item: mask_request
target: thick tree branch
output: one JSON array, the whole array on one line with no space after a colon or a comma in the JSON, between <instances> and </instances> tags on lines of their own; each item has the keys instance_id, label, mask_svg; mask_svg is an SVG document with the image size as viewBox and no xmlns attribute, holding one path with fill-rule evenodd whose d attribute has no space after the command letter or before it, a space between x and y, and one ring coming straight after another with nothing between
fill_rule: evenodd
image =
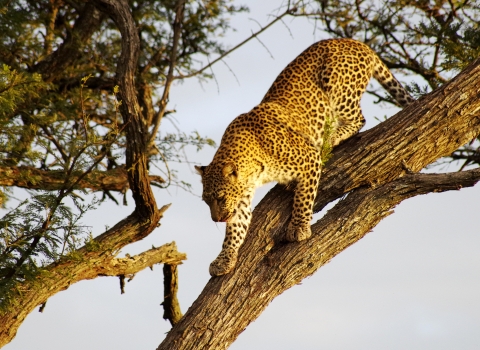
<instances>
[{"instance_id":1,"label":"thick tree branch","mask_svg":"<svg viewBox=\"0 0 480 350\"><path fill-rule=\"evenodd\" d=\"M146 152L148 139L148 130L147 125L141 113L141 109L136 96L135 74L137 65L140 43L136 26L131 14L129 5L126 0L94 0L95 4L109 15L117 26L122 36L122 52L117 67L117 74L116 78L120 87L120 95L122 102L120 107L126 130L128 146L126 152L126 166L129 173L129 181L136 207L136 212L147 220L151 220L154 227L156 221L155 214L157 210L155 200L148 179L148 161Z\"/></svg>"},{"instance_id":2,"label":"thick tree branch","mask_svg":"<svg viewBox=\"0 0 480 350\"><path fill-rule=\"evenodd\" d=\"M422 194L452 190L472 186L480 180L480 168L467 172L448 174L418 174L408 175L376 188L364 187L355 190L341 201L320 220L312 226L312 236L309 240L293 244L281 242L281 237L285 227L284 214L271 209L271 201L267 206L270 210L256 211L257 215L262 217L261 223L257 222L255 229L258 236L249 240L244 247L235 272L227 277L212 279L181 321L168 335L158 349L225 349L235 340L239 333L245 329L251 321L258 317L273 299L287 289L293 287L306 277L312 274L339 253L363 237L383 219L392 213L392 209L403 200Z\"/></svg>"},{"instance_id":3,"label":"thick tree branch","mask_svg":"<svg viewBox=\"0 0 480 350\"><path fill-rule=\"evenodd\" d=\"M387 121L372 129L358 135L334 150L334 155L324 170L315 207L317 212L328 203L350 192L346 198L342 200L312 227L314 235L310 239L300 243L285 244L282 239L291 214L293 194L281 186L275 186L255 209L247 238L240 250L237 266L231 274L211 279L201 294L178 324L174 326L158 349L225 349L234 341L240 332L259 316L273 298L311 274L341 251L361 238L374 227L401 201L420 194L471 186L480 178L479 170L445 175L410 175L410 171L417 172L441 156L448 155L480 133L480 58L446 85L413 104Z\"/></svg>"},{"instance_id":4,"label":"thick tree branch","mask_svg":"<svg viewBox=\"0 0 480 350\"><path fill-rule=\"evenodd\" d=\"M108 265L106 264L98 270L98 275L109 276L130 275L141 271L148 267L151 267L156 264L181 264L186 258L186 254L178 252L175 242L174 242L160 246L157 248L153 248L135 256L128 256L124 258L115 258L111 260Z\"/></svg>"},{"instance_id":5,"label":"thick tree branch","mask_svg":"<svg viewBox=\"0 0 480 350\"><path fill-rule=\"evenodd\" d=\"M116 78L120 87L120 95L122 100L121 112L127 134L126 168L129 184L136 206L135 211L106 232L89 242L85 246L66 256L56 263L44 268L44 273L40 274L36 279L17 284L11 292L16 294L17 303L10 304L7 311L0 314L0 347L7 343L14 337L19 326L25 318L37 305L45 303L48 298L58 292L68 288L72 284L81 280L94 278L99 275L98 268L108 271L119 250L126 245L144 238L154 230L168 206L164 206L159 210L152 192L148 175L146 149L145 145L148 134L136 96L134 79L139 47L139 38L127 0L94 0L95 4L111 17L119 29L122 36L122 52L117 67ZM147 259L146 264L152 261Z\"/></svg>"},{"instance_id":6,"label":"thick tree branch","mask_svg":"<svg viewBox=\"0 0 480 350\"><path fill-rule=\"evenodd\" d=\"M406 172L404 164L415 173L441 157L447 156L476 137L480 132L480 59L477 59L454 79L379 125L354 137L334 150L332 159L322 173L322 178L315 207L315 212L319 211L327 204L353 189L365 185L375 186L397 178Z\"/></svg>"},{"instance_id":7,"label":"thick tree branch","mask_svg":"<svg viewBox=\"0 0 480 350\"><path fill-rule=\"evenodd\" d=\"M31 69L34 71L42 74L45 81L53 81L57 76L60 73L80 55L83 45L99 27L104 17L95 7L92 2L86 2L76 21L72 31L68 33L65 42L61 44L57 50L46 57Z\"/></svg>"},{"instance_id":8,"label":"thick tree branch","mask_svg":"<svg viewBox=\"0 0 480 350\"><path fill-rule=\"evenodd\" d=\"M24 166L14 167L0 166L0 186L12 186L31 189L54 190L58 190L64 187L66 175L64 171L46 171L31 167ZM76 184L75 189L87 189L93 191L118 191L124 193L129 187L127 172L124 167L119 167L114 169L105 171L93 171L83 178L80 182ZM151 183L162 184L166 182L162 177L154 175L149 175L148 177ZM72 174L70 178L71 183L75 183L80 174Z\"/></svg>"},{"instance_id":9,"label":"thick tree branch","mask_svg":"<svg viewBox=\"0 0 480 350\"><path fill-rule=\"evenodd\" d=\"M150 228L150 224L133 212L133 213L102 234L91 241L71 255L66 256L60 261L44 268L44 272L36 279L18 285L16 291L20 302L11 306L7 312L0 314L0 348L12 340L25 317L37 306L43 304L53 295L68 288L71 284L87 279L91 279L101 276L110 275L129 274L137 272L156 263L178 263L185 258L185 254L177 253L175 243L147 251L132 258L123 258L119 259L115 257L124 246L142 239ZM164 212L168 209L169 205L165 205L157 212L158 218L162 218Z\"/></svg>"},{"instance_id":10,"label":"thick tree branch","mask_svg":"<svg viewBox=\"0 0 480 350\"><path fill-rule=\"evenodd\" d=\"M178 270L176 264L165 264L163 268L164 278L164 300L162 304L164 309L164 313L163 318L169 320L172 326L179 322L183 315L180 308L179 302L177 298L178 284Z\"/></svg>"}]
</instances>

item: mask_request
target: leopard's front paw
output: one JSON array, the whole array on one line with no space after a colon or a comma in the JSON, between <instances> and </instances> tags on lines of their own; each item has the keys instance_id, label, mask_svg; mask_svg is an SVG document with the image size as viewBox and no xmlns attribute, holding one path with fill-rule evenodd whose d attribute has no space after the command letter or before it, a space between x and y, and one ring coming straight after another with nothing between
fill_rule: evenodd
<instances>
[{"instance_id":1,"label":"leopard's front paw","mask_svg":"<svg viewBox=\"0 0 480 350\"><path fill-rule=\"evenodd\" d=\"M209 272L212 277L224 275L228 273L235 267L237 260L237 255L233 253L227 253L221 252L219 256L211 263L209 268Z\"/></svg>"},{"instance_id":2,"label":"leopard's front paw","mask_svg":"<svg viewBox=\"0 0 480 350\"><path fill-rule=\"evenodd\" d=\"M287 229L286 236L286 240L290 242L295 242L302 241L308 239L311 235L311 228L309 224L295 225L294 226L291 222Z\"/></svg>"}]
</instances>

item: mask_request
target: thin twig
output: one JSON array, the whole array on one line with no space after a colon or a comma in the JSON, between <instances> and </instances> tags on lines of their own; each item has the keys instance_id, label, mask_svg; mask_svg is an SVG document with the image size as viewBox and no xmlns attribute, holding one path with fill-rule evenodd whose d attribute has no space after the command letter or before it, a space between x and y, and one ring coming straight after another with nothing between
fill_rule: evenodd
<instances>
[{"instance_id":1,"label":"thin twig","mask_svg":"<svg viewBox=\"0 0 480 350\"><path fill-rule=\"evenodd\" d=\"M170 61L169 68L168 72L162 97L159 103L160 109L155 119L154 126L153 130L152 130L148 144L149 145L153 144L157 133L166 110L171 85L174 79L174 71L176 64L177 60L177 56L178 46L181 34L185 4L185 0L178 0L176 6L176 13L175 18L173 24L173 45L170 57Z\"/></svg>"},{"instance_id":2,"label":"thin twig","mask_svg":"<svg viewBox=\"0 0 480 350\"><path fill-rule=\"evenodd\" d=\"M231 68L226 62L225 60L220 61L223 63L232 74L237 82L240 87L240 82L238 78L235 73Z\"/></svg>"},{"instance_id":3,"label":"thin twig","mask_svg":"<svg viewBox=\"0 0 480 350\"><path fill-rule=\"evenodd\" d=\"M52 142L60 153L62 157L62 159L66 162L68 162L68 156L59 142L55 139L50 131L49 131L47 126L43 125L41 127L44 132L47 136L46 138Z\"/></svg>"},{"instance_id":4,"label":"thin twig","mask_svg":"<svg viewBox=\"0 0 480 350\"><path fill-rule=\"evenodd\" d=\"M253 34L241 42L212 61L197 71L189 74L176 76L174 79L183 79L192 77L200 74L225 57L246 43L255 38L274 24L279 21L284 17L288 15L293 15L297 10L297 7L292 8L287 8L286 11L256 32L252 33Z\"/></svg>"}]
</instances>

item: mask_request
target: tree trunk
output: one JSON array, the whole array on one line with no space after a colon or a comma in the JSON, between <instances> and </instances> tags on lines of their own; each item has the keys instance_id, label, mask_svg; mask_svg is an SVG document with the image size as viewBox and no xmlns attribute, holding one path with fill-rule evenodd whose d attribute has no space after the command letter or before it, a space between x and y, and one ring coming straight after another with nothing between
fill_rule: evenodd
<instances>
[{"instance_id":1,"label":"tree trunk","mask_svg":"<svg viewBox=\"0 0 480 350\"><path fill-rule=\"evenodd\" d=\"M334 150L334 156L324 169L314 211L320 211L326 204L348 193L347 197L340 202L312 227L313 236L308 240L298 243L284 243L282 238L291 213L293 193L280 186L275 187L255 209L248 236L240 251L237 266L231 274L211 279L199 297L180 321L174 326L158 349L226 349L250 323L255 320L275 297L313 273L341 251L364 236L401 201L420 194L450 190L473 185L480 179L479 169L451 174L414 174L443 155L448 155L480 134L480 60L477 60L452 81L373 129L356 136ZM112 18L122 34L122 54L119 60L116 78L122 101L121 110L127 134L127 175L136 205L135 211L112 228L78 251L74 255L46 268L36 281L19 286L17 302L6 312L0 314L0 346L9 342L28 313L52 295L78 281L103 275L125 275L159 262L178 263L185 257L177 253L172 246L156 248L132 258L117 259L115 255L121 247L145 237L155 228L168 206L158 209L150 187L147 165L148 130L137 99L134 81L139 45L138 35L126 0L96 0L92 2Z\"/></svg>"},{"instance_id":2,"label":"tree trunk","mask_svg":"<svg viewBox=\"0 0 480 350\"><path fill-rule=\"evenodd\" d=\"M46 267L34 280L18 283L16 291L11 297L11 302L5 311L0 312L0 347L11 341L26 316L37 306L45 303L49 297L79 281L107 275L122 276L135 273L154 264L165 263L176 265L186 258L185 254L177 253L175 243L155 248L133 257L120 259L115 257L122 247L146 237L157 227L162 216L169 204L158 209L151 187L147 167L146 145L148 132L137 100L134 79L139 47L138 35L127 0L98 0L93 2L111 17L121 32L122 38L122 53L117 66L116 80L120 88L122 118L126 126L127 142L126 166L129 185L136 205L135 211L110 229L70 255L65 256L59 261Z\"/></svg>"},{"instance_id":3,"label":"tree trunk","mask_svg":"<svg viewBox=\"0 0 480 350\"><path fill-rule=\"evenodd\" d=\"M480 169L449 174L414 174L440 157L448 155L480 134L480 58L447 84L428 95L376 127L352 138L333 151L334 155L324 169L315 206L316 213L330 202L348 193L347 197L339 202L311 227L313 234L310 239L297 243L286 243L282 240L291 212L293 193L280 185L272 189L256 208L246 241L240 250L237 266L233 272L224 276L212 278L180 322L176 324L158 348L166 350L181 349L226 349L249 324L258 317L275 297L313 273L340 252L363 237L385 217L392 213L392 209L403 200L421 194L459 189L466 186L473 186L480 178Z\"/></svg>"}]
</instances>

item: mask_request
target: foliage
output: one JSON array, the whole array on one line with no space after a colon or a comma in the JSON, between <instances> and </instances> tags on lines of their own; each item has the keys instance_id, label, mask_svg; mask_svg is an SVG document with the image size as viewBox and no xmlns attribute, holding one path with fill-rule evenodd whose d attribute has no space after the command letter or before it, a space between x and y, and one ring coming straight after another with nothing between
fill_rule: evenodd
<instances>
[{"instance_id":1,"label":"foliage","mask_svg":"<svg viewBox=\"0 0 480 350\"><path fill-rule=\"evenodd\" d=\"M115 66L121 50L120 36L114 23L91 5L57 1L25 1L17 2L3 1L4 14L0 24L0 57L4 64L0 80L1 134L3 147L0 151L0 163L11 165L24 165L40 167L45 170L68 169L88 129L93 139L106 138L123 127L115 107L115 98L113 92ZM131 1L132 13L137 25L141 42L141 54L137 71L138 98L148 126L152 127L159 122L160 103L156 88L165 85L173 43L173 24L177 1L145 1ZM232 6L227 0L200 2L186 2L184 19L175 67L176 79L195 73L200 57L223 52L224 48L218 39L229 29L228 16L246 9ZM107 152L107 161L98 164L94 170L112 169L119 166L125 144L124 135L118 135L117 139L107 150L101 142L95 144L96 153ZM181 131L176 137L157 138L157 148L172 147L174 143L185 144L186 135ZM194 133L189 139L197 146L212 144L210 140ZM166 161L179 156L179 152L166 152L161 159ZM78 47L71 48L73 40ZM203 72L199 77L208 78Z\"/></svg>"},{"instance_id":2,"label":"foliage","mask_svg":"<svg viewBox=\"0 0 480 350\"><path fill-rule=\"evenodd\" d=\"M480 3L469 0L452 1L442 0L423 0L419 1L409 0L316 0L304 4L299 16L308 16L322 22L317 28L330 36L353 38L365 42L377 52L389 68L399 70L405 75L416 78L415 80L423 90L411 85L411 92L418 97L444 83L480 55ZM381 101L393 102L388 98L372 91Z\"/></svg>"},{"instance_id":3,"label":"foliage","mask_svg":"<svg viewBox=\"0 0 480 350\"><path fill-rule=\"evenodd\" d=\"M48 88L48 84L44 83L41 78L41 75L36 73L30 74L27 72L20 73L14 70L12 71L9 66L4 64L1 68L0 73L0 122L3 126L7 122L8 118L7 117L28 100L39 97L42 90L46 90Z\"/></svg>"},{"instance_id":4,"label":"foliage","mask_svg":"<svg viewBox=\"0 0 480 350\"><path fill-rule=\"evenodd\" d=\"M82 204L79 199L85 193L76 188L82 177L93 171L107 171L124 168L127 145L124 120L120 117L118 96L123 86L117 86L116 71L121 51L121 37L115 23L90 1L36 0L0 0L0 167L15 168L32 183L41 183L42 178L32 177L24 166L46 171L63 171L63 188L55 192L33 192L32 197L0 218L0 303L9 303L9 292L41 273L44 265L75 257L73 252L82 244L90 251L100 249L80 221L85 212L94 208L97 201ZM288 2L289 14L310 17L327 37L351 37L366 42L377 52L390 68L398 70L411 81L409 90L418 97L440 86L480 54L480 6L478 2L467 0L452 1L440 0L304 0L297 3ZM163 119L169 119L174 111L167 109L170 85L192 76L202 80L211 78L203 64L212 55L220 57L228 52L221 39L230 30L229 17L247 10L244 6L234 6L230 0L128 0L140 40L140 52L135 74L136 94L146 132L145 141L150 170L159 172L168 178L167 185L174 184L188 188L170 164L187 161L184 150L187 146L197 148L214 145L212 140L195 132L187 133L182 130L167 134L160 129ZM475 143L456 152L456 157L471 165L480 164L479 147ZM378 102L395 103L388 97L370 87L369 92L378 98ZM0 206L14 193L7 189L0 192ZM102 198L113 198L107 190Z\"/></svg>"},{"instance_id":5,"label":"foliage","mask_svg":"<svg viewBox=\"0 0 480 350\"><path fill-rule=\"evenodd\" d=\"M444 0L316 0L302 2L297 16L306 16L316 21L316 28L331 37L344 38L352 38L365 42L376 51L389 68L399 72L411 81L406 86L413 96L418 98L435 89L446 82L480 55L480 5L479 1L463 0L454 1ZM469 165L480 165L480 137L477 141L456 151L448 161L462 161L463 167ZM385 95L383 91L370 87L368 92L377 98L377 103L382 102L396 104L392 98Z\"/></svg>"},{"instance_id":6,"label":"foliage","mask_svg":"<svg viewBox=\"0 0 480 350\"><path fill-rule=\"evenodd\" d=\"M77 211L74 211L58 200L64 196L54 193L42 193L32 196L31 200L26 200L2 217L0 221L0 310L5 308L10 301L11 293L17 283L33 279L41 271L43 266L56 262L72 253L88 240L88 227L80 225L80 220L86 212L95 208L97 201L95 200L87 204L82 204L76 196L69 196Z\"/></svg>"},{"instance_id":7,"label":"foliage","mask_svg":"<svg viewBox=\"0 0 480 350\"><path fill-rule=\"evenodd\" d=\"M42 178L31 176L24 166L45 171L63 171L63 188L57 192L32 192L32 197L3 216L0 223L0 294L7 298L7 290L39 273L42 267L70 254L81 244L86 244L87 249L95 248L90 239L85 241L88 230L78 222L85 212L94 208L98 201L82 204L78 201L85 192L77 188L82 177L93 171L108 171L125 166L126 139L124 122L118 110L122 102L118 100L119 88L115 81L116 67L121 51L121 37L115 23L91 2L48 0L24 0L18 1L0 0L0 166L19 169L18 174L33 184L41 183ZM146 151L152 168L166 174L169 183L188 187L169 166L169 162L187 161L183 148L190 146L200 149L204 146L214 146L213 141L195 132L189 134L181 130L163 135L157 131L162 119L175 111L166 111L169 85L187 75L207 80L210 75L198 71L203 58L213 54L220 55L226 50L220 39L229 29L229 16L247 10L241 6L233 6L229 0L190 1L166 0L138 0L129 2L140 40L141 50L135 77L138 102L142 110L143 121L149 133ZM13 195L13 191L3 190L0 194L0 206ZM181 30L179 38L175 37L175 20L180 20ZM115 198L105 190L103 198Z\"/></svg>"}]
</instances>

